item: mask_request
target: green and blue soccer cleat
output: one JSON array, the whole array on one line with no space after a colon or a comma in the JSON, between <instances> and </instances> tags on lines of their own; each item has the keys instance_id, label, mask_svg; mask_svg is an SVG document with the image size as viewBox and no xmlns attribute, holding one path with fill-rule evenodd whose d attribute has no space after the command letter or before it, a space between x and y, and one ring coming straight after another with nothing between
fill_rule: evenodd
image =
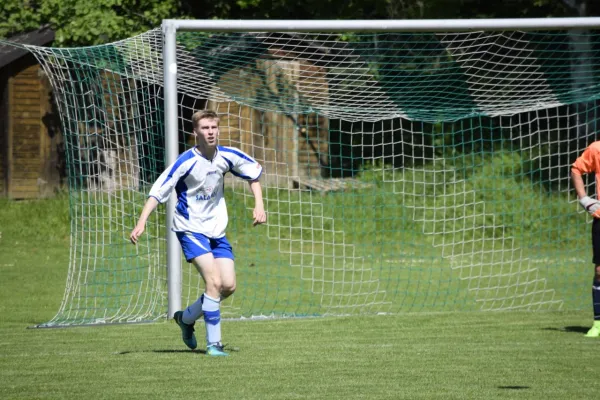
<instances>
[{"instance_id":1,"label":"green and blue soccer cleat","mask_svg":"<svg viewBox=\"0 0 600 400\"><path fill-rule=\"evenodd\" d=\"M600 321L595 321L593 325L589 331L583 336L587 337L591 337L600 338Z\"/></svg>"},{"instance_id":2,"label":"green and blue soccer cleat","mask_svg":"<svg viewBox=\"0 0 600 400\"><path fill-rule=\"evenodd\" d=\"M189 348L193 350L197 347L197 341L194 332L194 324L187 324L182 321L183 311L176 311L173 318L178 325L181 329L182 333L182 340Z\"/></svg>"},{"instance_id":3,"label":"green and blue soccer cleat","mask_svg":"<svg viewBox=\"0 0 600 400\"><path fill-rule=\"evenodd\" d=\"M220 344L212 344L214 345L209 345L207 348L206 354L210 356L217 356L215 357L222 356L226 356L230 355L228 353L224 351L224 346Z\"/></svg>"}]
</instances>

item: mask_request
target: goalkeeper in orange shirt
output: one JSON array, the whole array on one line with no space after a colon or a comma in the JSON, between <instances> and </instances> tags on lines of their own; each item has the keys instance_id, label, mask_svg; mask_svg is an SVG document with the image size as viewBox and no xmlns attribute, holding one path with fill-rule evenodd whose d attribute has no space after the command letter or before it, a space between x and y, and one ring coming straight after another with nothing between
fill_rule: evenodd
<instances>
[{"instance_id":1,"label":"goalkeeper in orange shirt","mask_svg":"<svg viewBox=\"0 0 600 400\"><path fill-rule=\"evenodd\" d=\"M593 262L595 266L595 273L592 288L592 294L594 318L594 322L592 328L587 332L586 337L600 337L600 201L596 200L600 198L600 141L596 141L589 145L584 151L581 156L576 159L572 166L571 175L573 185L581 205L593 218L592 230ZM595 174L597 194L595 200L588 196L586 190L582 175L591 173Z\"/></svg>"}]
</instances>

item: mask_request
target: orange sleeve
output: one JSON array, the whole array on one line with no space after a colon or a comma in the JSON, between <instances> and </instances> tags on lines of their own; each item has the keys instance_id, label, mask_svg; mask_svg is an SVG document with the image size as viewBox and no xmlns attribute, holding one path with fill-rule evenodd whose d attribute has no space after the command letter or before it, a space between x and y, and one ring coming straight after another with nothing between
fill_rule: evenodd
<instances>
[{"instance_id":1,"label":"orange sleeve","mask_svg":"<svg viewBox=\"0 0 600 400\"><path fill-rule=\"evenodd\" d=\"M572 165L572 172L581 175L596 172L596 163L595 161L598 156L598 150L592 147L587 147L580 157L579 156Z\"/></svg>"}]
</instances>

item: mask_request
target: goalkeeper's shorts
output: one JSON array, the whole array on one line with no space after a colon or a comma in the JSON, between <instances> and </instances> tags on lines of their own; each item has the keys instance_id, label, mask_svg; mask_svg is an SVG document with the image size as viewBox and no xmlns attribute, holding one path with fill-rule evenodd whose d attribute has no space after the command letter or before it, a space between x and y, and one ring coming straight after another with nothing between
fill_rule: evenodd
<instances>
[{"instance_id":1,"label":"goalkeeper's shorts","mask_svg":"<svg viewBox=\"0 0 600 400\"><path fill-rule=\"evenodd\" d=\"M232 247L225 236L221 238L213 239L199 233L185 232L176 232L184 254L187 261L190 262L195 258L210 252L213 254L214 258L228 258L233 260L234 258Z\"/></svg>"},{"instance_id":2,"label":"goalkeeper's shorts","mask_svg":"<svg viewBox=\"0 0 600 400\"><path fill-rule=\"evenodd\" d=\"M592 262L596 265L600 265L600 219L594 218L592 226L592 236L593 254L593 258Z\"/></svg>"}]
</instances>

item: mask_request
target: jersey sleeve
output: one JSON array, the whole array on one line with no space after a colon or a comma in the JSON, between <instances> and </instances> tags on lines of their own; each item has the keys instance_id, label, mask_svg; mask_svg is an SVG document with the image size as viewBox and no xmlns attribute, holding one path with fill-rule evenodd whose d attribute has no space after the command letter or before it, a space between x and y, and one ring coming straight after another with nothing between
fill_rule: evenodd
<instances>
[{"instance_id":1,"label":"jersey sleeve","mask_svg":"<svg viewBox=\"0 0 600 400\"><path fill-rule=\"evenodd\" d=\"M155 197L159 203L163 203L167 201L181 177L186 173L185 168L187 164L185 159L180 158L163 172L152 187L149 193L149 197Z\"/></svg>"},{"instance_id":2,"label":"jersey sleeve","mask_svg":"<svg viewBox=\"0 0 600 400\"><path fill-rule=\"evenodd\" d=\"M246 180L256 180L262 175L262 166L258 162L248 155L240 150L227 147L220 148L223 157L227 160L230 168L230 172L235 176L239 177Z\"/></svg>"},{"instance_id":3,"label":"jersey sleeve","mask_svg":"<svg viewBox=\"0 0 600 400\"><path fill-rule=\"evenodd\" d=\"M596 164L595 162L596 158L600 156L597 149L593 147L587 147L580 157L579 156L572 165L572 171L580 175L585 174L596 172Z\"/></svg>"}]
</instances>

